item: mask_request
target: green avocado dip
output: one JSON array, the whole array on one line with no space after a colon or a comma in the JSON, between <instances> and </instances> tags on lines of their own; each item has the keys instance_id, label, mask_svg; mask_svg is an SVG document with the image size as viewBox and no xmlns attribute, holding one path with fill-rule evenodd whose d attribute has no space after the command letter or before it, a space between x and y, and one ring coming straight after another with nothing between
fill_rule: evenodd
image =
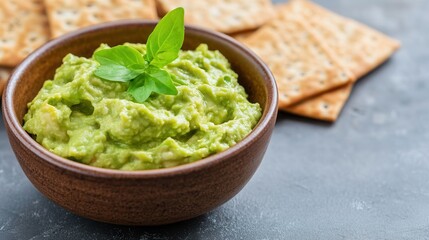
<instances>
[{"instance_id":1,"label":"green avocado dip","mask_svg":"<svg viewBox=\"0 0 429 240\"><path fill-rule=\"evenodd\" d=\"M207 45L202 44L195 51L180 51L178 58L163 68L170 74L177 89L177 95L152 94L144 103L138 103L127 91L129 82L118 82L106 81L95 76L94 72L99 64L94 58L79 57L69 54L63 59L63 64L57 69L53 80L48 80L33 101L28 104L28 112L24 118L24 129L48 150L60 156L79 162L97 167L126 170L134 170L155 169L175 166L196 161L210 155L224 151L244 138L257 123L261 115L261 109L258 103L250 103L243 87L238 84L237 75L231 68L226 58L219 51L209 51ZM146 51L146 44L124 44L136 49L143 55ZM109 48L106 44L97 50Z\"/></svg>"}]
</instances>

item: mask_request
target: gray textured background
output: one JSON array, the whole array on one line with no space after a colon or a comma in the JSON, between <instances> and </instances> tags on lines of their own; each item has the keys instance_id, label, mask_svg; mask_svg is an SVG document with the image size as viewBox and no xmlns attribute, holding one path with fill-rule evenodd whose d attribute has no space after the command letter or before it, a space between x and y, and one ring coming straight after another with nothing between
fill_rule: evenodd
<instances>
[{"instance_id":1,"label":"gray textured background","mask_svg":"<svg viewBox=\"0 0 429 240\"><path fill-rule=\"evenodd\" d=\"M217 239L408 239L412 240L429 239L429 88L428 84L429 54L429 0L315 0L319 3L339 13L358 20L401 40L402 47L389 62L359 81L338 122L332 125L280 113L269 148L262 164L248 185L232 200L215 210L198 218L172 225L150 228L138 228L108 225L84 219L69 213L43 197L31 184L23 174L9 146L3 123L0 127L0 239Z\"/></svg>"}]
</instances>

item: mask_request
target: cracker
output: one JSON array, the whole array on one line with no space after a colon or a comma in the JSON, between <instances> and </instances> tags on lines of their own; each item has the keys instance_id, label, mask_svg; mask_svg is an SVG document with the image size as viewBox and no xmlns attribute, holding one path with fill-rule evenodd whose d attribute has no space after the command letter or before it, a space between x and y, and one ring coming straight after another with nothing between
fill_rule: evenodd
<instances>
[{"instance_id":1,"label":"cracker","mask_svg":"<svg viewBox=\"0 0 429 240\"><path fill-rule=\"evenodd\" d=\"M303 17L313 28L315 32L324 38L326 43L335 53L342 64L353 72L358 77L365 75L389 58L400 46L399 42L387 36L353 20L342 17L310 2L305 0L294 0L290 3L291 11L289 14L293 14ZM328 121L335 121L348 98L352 87L349 85L339 89L305 101L289 108L284 108L284 110L295 114ZM323 106L327 106L326 110Z\"/></svg>"},{"instance_id":2,"label":"cracker","mask_svg":"<svg viewBox=\"0 0 429 240\"><path fill-rule=\"evenodd\" d=\"M2 67L0 67L0 94L2 93L9 77L12 71L12 68Z\"/></svg>"},{"instance_id":3,"label":"cracker","mask_svg":"<svg viewBox=\"0 0 429 240\"><path fill-rule=\"evenodd\" d=\"M332 49L338 58L338 60L358 78L362 77L388 59L400 46L399 42L379 32L353 20L341 16L306 0L292 0L291 2L280 7L283 9L284 14L293 14L302 18L311 26L313 30L323 38L328 47Z\"/></svg>"},{"instance_id":4,"label":"cracker","mask_svg":"<svg viewBox=\"0 0 429 240\"><path fill-rule=\"evenodd\" d=\"M21 0L3 0L0 5L0 65L11 66L11 67L15 66L19 63L31 52L49 40L49 33L46 15L45 16L42 0L23 1Z\"/></svg>"},{"instance_id":5,"label":"cracker","mask_svg":"<svg viewBox=\"0 0 429 240\"><path fill-rule=\"evenodd\" d=\"M145 19L157 19L155 0L70 0L44 0L48 15L50 24L52 37L57 37L68 32L84 27L100 23L117 20L126 19L136 19L140 18Z\"/></svg>"},{"instance_id":6,"label":"cracker","mask_svg":"<svg viewBox=\"0 0 429 240\"><path fill-rule=\"evenodd\" d=\"M284 108L298 102L348 83L354 79L353 75L347 70L343 68L334 55L324 44L322 40L317 36L305 22L298 18L288 14L281 8L277 17L248 37L241 38L242 42L249 47L267 63L274 75L276 79L279 91L279 107Z\"/></svg>"},{"instance_id":7,"label":"cracker","mask_svg":"<svg viewBox=\"0 0 429 240\"><path fill-rule=\"evenodd\" d=\"M229 35L235 39L240 42L246 41L246 39L247 39L253 35L257 30L247 30L249 31L244 31L236 33L230 34Z\"/></svg>"},{"instance_id":8,"label":"cracker","mask_svg":"<svg viewBox=\"0 0 429 240\"><path fill-rule=\"evenodd\" d=\"M264 24L273 16L274 10L271 0L202 0L198 1L184 0L158 0L158 6L162 14L180 6L185 8L185 23L198 25L204 27L214 30L226 33L230 33L254 29Z\"/></svg>"},{"instance_id":9,"label":"cracker","mask_svg":"<svg viewBox=\"0 0 429 240\"><path fill-rule=\"evenodd\" d=\"M338 117L352 90L352 83L345 86L335 89L331 91L307 100L301 103L289 107L284 109L286 111L298 115L331 122L335 121Z\"/></svg>"}]
</instances>

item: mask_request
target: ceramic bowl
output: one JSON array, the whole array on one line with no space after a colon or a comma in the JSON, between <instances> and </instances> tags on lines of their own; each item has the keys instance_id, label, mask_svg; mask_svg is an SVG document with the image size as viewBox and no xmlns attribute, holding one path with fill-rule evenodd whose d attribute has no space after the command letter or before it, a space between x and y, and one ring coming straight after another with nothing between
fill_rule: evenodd
<instances>
[{"instance_id":1,"label":"ceramic bowl","mask_svg":"<svg viewBox=\"0 0 429 240\"><path fill-rule=\"evenodd\" d=\"M191 26L186 27L183 49L194 49L201 43L207 43L210 49L217 49L229 59L233 68L239 75L239 83L245 87L251 101L259 103L263 109L263 114L259 122L252 132L239 143L225 151L193 163L165 169L138 171L126 171L97 168L62 158L48 151L40 145L22 129L23 117L27 110L27 105L36 95L41 88L45 80L53 78L56 69L61 65L63 57L69 53L81 56L90 57L93 51L103 42L112 46L126 42L145 43L156 22L129 20L98 25L77 31L51 41L34 52L17 67L12 75L4 92L2 102L3 117L12 148L24 172L37 189L57 204L80 216L103 222L128 225L158 225L176 222L192 218L205 213L228 201L242 189L252 176L258 167L266 150L275 123L277 111L277 90L273 76L265 64L249 50L228 36Z\"/></svg>"}]
</instances>

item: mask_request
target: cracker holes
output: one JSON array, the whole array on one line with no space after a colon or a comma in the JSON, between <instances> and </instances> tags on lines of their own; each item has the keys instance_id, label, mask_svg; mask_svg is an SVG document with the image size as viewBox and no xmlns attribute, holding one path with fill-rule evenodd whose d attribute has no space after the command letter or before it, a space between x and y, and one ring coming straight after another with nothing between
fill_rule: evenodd
<instances>
[{"instance_id":1,"label":"cracker holes","mask_svg":"<svg viewBox=\"0 0 429 240\"><path fill-rule=\"evenodd\" d=\"M370 53L368 53L367 55L366 53L365 60L365 61L369 63L373 63L376 62L377 59L375 55Z\"/></svg>"},{"instance_id":2,"label":"cracker holes","mask_svg":"<svg viewBox=\"0 0 429 240\"><path fill-rule=\"evenodd\" d=\"M71 18L76 17L77 14L78 16L78 10L58 10L54 13L56 13L56 15L62 16L64 18Z\"/></svg>"},{"instance_id":3,"label":"cracker holes","mask_svg":"<svg viewBox=\"0 0 429 240\"><path fill-rule=\"evenodd\" d=\"M307 32L302 32L301 37L303 39L308 39L309 35Z\"/></svg>"},{"instance_id":4,"label":"cracker holes","mask_svg":"<svg viewBox=\"0 0 429 240\"><path fill-rule=\"evenodd\" d=\"M25 55L27 55L31 53L33 51L29 48L25 48L20 51L20 52Z\"/></svg>"},{"instance_id":5,"label":"cracker holes","mask_svg":"<svg viewBox=\"0 0 429 240\"><path fill-rule=\"evenodd\" d=\"M93 17L96 21L97 20L101 17L96 13L93 13L92 15L92 19Z\"/></svg>"},{"instance_id":6,"label":"cracker holes","mask_svg":"<svg viewBox=\"0 0 429 240\"><path fill-rule=\"evenodd\" d=\"M217 8L211 8L209 11L212 16L218 18L216 17L221 17L221 13L219 9Z\"/></svg>"},{"instance_id":7,"label":"cracker holes","mask_svg":"<svg viewBox=\"0 0 429 240\"><path fill-rule=\"evenodd\" d=\"M270 28L274 30L274 31L281 30L281 28L279 24L272 24L271 23Z\"/></svg>"},{"instance_id":8,"label":"cracker holes","mask_svg":"<svg viewBox=\"0 0 429 240\"><path fill-rule=\"evenodd\" d=\"M33 43L36 42L37 38L36 36L30 36L32 37L28 38L29 42Z\"/></svg>"},{"instance_id":9,"label":"cracker holes","mask_svg":"<svg viewBox=\"0 0 429 240\"><path fill-rule=\"evenodd\" d=\"M326 112L327 111L328 111L330 107L329 104L325 103L327 102L322 102L320 105L321 110Z\"/></svg>"},{"instance_id":10,"label":"cracker holes","mask_svg":"<svg viewBox=\"0 0 429 240\"><path fill-rule=\"evenodd\" d=\"M281 99L288 99L288 95L285 93L281 93L280 96Z\"/></svg>"},{"instance_id":11,"label":"cracker holes","mask_svg":"<svg viewBox=\"0 0 429 240\"><path fill-rule=\"evenodd\" d=\"M237 24L235 25L239 25L241 22L242 17L238 15L233 15L230 19L230 24L232 25Z\"/></svg>"},{"instance_id":12,"label":"cracker holes","mask_svg":"<svg viewBox=\"0 0 429 240\"><path fill-rule=\"evenodd\" d=\"M267 44L265 44L265 49L269 48L270 49L276 49L277 47L275 42L270 42ZM276 56L278 52L275 52Z\"/></svg>"},{"instance_id":13,"label":"cracker holes","mask_svg":"<svg viewBox=\"0 0 429 240\"><path fill-rule=\"evenodd\" d=\"M376 42L380 41L379 40L379 38L377 36L373 35L369 38L373 41Z\"/></svg>"},{"instance_id":14,"label":"cracker holes","mask_svg":"<svg viewBox=\"0 0 429 240\"><path fill-rule=\"evenodd\" d=\"M315 44L313 45L315 52L316 50L316 53L322 56L324 55L323 51L322 50L319 46L320 45Z\"/></svg>"},{"instance_id":15,"label":"cracker holes","mask_svg":"<svg viewBox=\"0 0 429 240\"><path fill-rule=\"evenodd\" d=\"M282 53L279 51L278 51L274 53L274 56L278 58L281 58L282 57Z\"/></svg>"},{"instance_id":16,"label":"cracker holes","mask_svg":"<svg viewBox=\"0 0 429 240\"><path fill-rule=\"evenodd\" d=\"M298 94L299 92L300 94L300 87L298 86L294 86L292 89L294 93Z\"/></svg>"},{"instance_id":17,"label":"cracker holes","mask_svg":"<svg viewBox=\"0 0 429 240\"><path fill-rule=\"evenodd\" d=\"M351 56L347 55L346 60L345 58L346 63L351 64L354 62L353 58Z\"/></svg>"}]
</instances>

